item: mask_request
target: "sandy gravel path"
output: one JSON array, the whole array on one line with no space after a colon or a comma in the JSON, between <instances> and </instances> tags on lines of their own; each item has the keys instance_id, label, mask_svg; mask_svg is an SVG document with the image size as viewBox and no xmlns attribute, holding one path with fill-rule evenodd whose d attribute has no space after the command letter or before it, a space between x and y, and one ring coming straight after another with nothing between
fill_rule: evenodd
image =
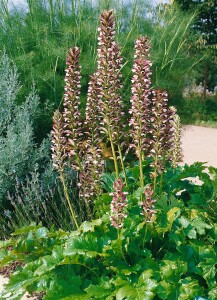
<instances>
[{"instance_id":1,"label":"sandy gravel path","mask_svg":"<svg viewBox=\"0 0 217 300\"><path fill-rule=\"evenodd\" d=\"M6 278L0 275L0 296L2 291L3 291L3 287L5 283L6 285L8 282L8 278ZM35 298L28 296L28 298L26 293L22 298L22 300L34 300Z\"/></svg>"},{"instance_id":2,"label":"sandy gravel path","mask_svg":"<svg viewBox=\"0 0 217 300\"><path fill-rule=\"evenodd\" d=\"M197 161L203 162L207 162L207 165L217 167L217 129L213 128L194 126L185 126L182 131L182 144L184 159L184 163L192 164ZM8 281L0 275L0 293L3 289L3 285ZM27 299L31 299L24 296L22 300Z\"/></svg>"},{"instance_id":3,"label":"sandy gravel path","mask_svg":"<svg viewBox=\"0 0 217 300\"><path fill-rule=\"evenodd\" d=\"M185 126L182 131L182 145L184 157L184 162L190 164L191 164L197 161L203 162L207 162L207 165L217 167L217 128L212 128L197 126Z\"/></svg>"}]
</instances>

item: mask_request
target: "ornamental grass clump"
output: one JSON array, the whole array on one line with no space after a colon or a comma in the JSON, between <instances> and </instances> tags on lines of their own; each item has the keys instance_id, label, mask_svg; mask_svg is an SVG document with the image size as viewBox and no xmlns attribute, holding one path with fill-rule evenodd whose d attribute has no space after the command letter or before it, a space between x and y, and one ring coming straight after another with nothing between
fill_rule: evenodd
<instances>
[{"instance_id":1,"label":"ornamental grass clump","mask_svg":"<svg viewBox=\"0 0 217 300\"><path fill-rule=\"evenodd\" d=\"M59 162L59 171L63 175L63 157L78 174L79 199L85 204L87 218L92 219L94 204L97 198L103 191L101 184L102 173L106 170L106 159L111 158L114 163L114 171L117 182L114 187L121 186L120 181L123 177L126 188L129 186L124 158L131 148L139 161L139 184L142 190L151 179L153 183L153 190L156 194L157 178L164 172L166 161L171 161L174 166L180 157L179 152L178 133L176 133L174 119L175 114L174 109L168 108L168 96L166 91L154 90L151 85L151 62L149 58L150 50L150 43L148 37L140 37L135 43L132 84L131 107L128 115L125 111L121 95L122 86L121 77L121 70L123 66L123 60L120 54L120 49L115 40L115 27L113 11L104 11L100 17L97 56L97 67L89 82L84 120L82 121L79 98L81 86L80 80L81 78L79 62L80 50L76 47L70 48L67 58L67 65L65 81L66 85L63 105L64 107L62 125L60 125L60 114L56 113L53 133L57 134L55 128L63 126L59 132L62 137L54 139L53 146L54 167L57 165L57 157ZM149 157L151 170L145 179L144 174L144 162ZM123 223L114 218L113 222L118 226ZM109 155L105 155L104 146L109 148ZM176 156L173 152L176 138ZM139 199L143 201L144 195ZM113 202L112 211L115 208Z\"/></svg>"}]
</instances>

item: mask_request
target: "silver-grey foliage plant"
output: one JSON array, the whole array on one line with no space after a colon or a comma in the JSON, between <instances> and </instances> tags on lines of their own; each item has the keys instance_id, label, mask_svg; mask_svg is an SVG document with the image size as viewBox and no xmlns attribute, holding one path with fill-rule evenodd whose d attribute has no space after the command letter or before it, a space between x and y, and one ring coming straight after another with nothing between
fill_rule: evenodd
<instances>
[{"instance_id":1,"label":"silver-grey foliage plant","mask_svg":"<svg viewBox=\"0 0 217 300\"><path fill-rule=\"evenodd\" d=\"M46 153L48 148L44 142L38 147L36 145L34 141L34 135L33 124L38 108L39 100L34 87L21 106L16 104L16 99L20 86L18 80L18 74L15 66L12 65L8 57L5 53L0 53L0 204L1 204L7 193L12 190L16 180L24 180L29 172L33 171L36 163L43 159L48 155Z\"/></svg>"}]
</instances>

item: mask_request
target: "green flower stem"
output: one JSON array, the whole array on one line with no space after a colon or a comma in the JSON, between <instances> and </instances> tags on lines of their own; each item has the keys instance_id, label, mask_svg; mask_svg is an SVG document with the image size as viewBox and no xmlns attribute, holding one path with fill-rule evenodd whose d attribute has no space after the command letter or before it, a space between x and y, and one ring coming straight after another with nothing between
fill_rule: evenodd
<instances>
[{"instance_id":1,"label":"green flower stem","mask_svg":"<svg viewBox=\"0 0 217 300\"><path fill-rule=\"evenodd\" d=\"M146 239L147 233L147 227L148 227L146 222L145 226L144 239L143 237L142 248L144 249Z\"/></svg>"},{"instance_id":2,"label":"green flower stem","mask_svg":"<svg viewBox=\"0 0 217 300\"><path fill-rule=\"evenodd\" d=\"M74 211L71 204L67 188L67 185L66 187L64 176L62 170L60 173L60 179L63 185L64 190L64 194L68 204L72 218L72 219L74 222L77 229L79 228L78 222L77 222Z\"/></svg>"},{"instance_id":3,"label":"green flower stem","mask_svg":"<svg viewBox=\"0 0 217 300\"><path fill-rule=\"evenodd\" d=\"M163 171L160 176L160 189L159 194L162 195L163 189Z\"/></svg>"},{"instance_id":4,"label":"green flower stem","mask_svg":"<svg viewBox=\"0 0 217 300\"><path fill-rule=\"evenodd\" d=\"M154 194L156 193L157 177L157 172L158 162L159 146L159 141L157 141L156 145L156 149L154 150L156 150L155 154L154 163L154 181L153 186Z\"/></svg>"},{"instance_id":5,"label":"green flower stem","mask_svg":"<svg viewBox=\"0 0 217 300\"><path fill-rule=\"evenodd\" d=\"M127 181L126 169L125 168L122 154L121 150L120 145L118 145L118 149L121 162L122 169L124 173L125 182L126 188L128 186Z\"/></svg>"},{"instance_id":6,"label":"green flower stem","mask_svg":"<svg viewBox=\"0 0 217 300\"><path fill-rule=\"evenodd\" d=\"M77 152L75 155L75 157L78 167L78 171L79 173L82 169L81 162L81 160L79 156ZM90 207L87 202L88 201L85 201L85 205L87 210L88 217L92 220L92 215Z\"/></svg>"},{"instance_id":7,"label":"green flower stem","mask_svg":"<svg viewBox=\"0 0 217 300\"><path fill-rule=\"evenodd\" d=\"M139 163L140 175L140 185L142 189L144 186L144 181L143 166L143 162L141 148L139 145L138 150Z\"/></svg>"},{"instance_id":8,"label":"green flower stem","mask_svg":"<svg viewBox=\"0 0 217 300\"><path fill-rule=\"evenodd\" d=\"M120 236L120 229L117 229L118 235L118 241L120 249L120 253L125 262L128 264L128 262L127 262L122 249L122 242Z\"/></svg>"},{"instance_id":9,"label":"green flower stem","mask_svg":"<svg viewBox=\"0 0 217 300\"><path fill-rule=\"evenodd\" d=\"M92 215L90 207L87 201L85 201L85 205L87 210L87 214L90 220L92 220Z\"/></svg>"}]
</instances>

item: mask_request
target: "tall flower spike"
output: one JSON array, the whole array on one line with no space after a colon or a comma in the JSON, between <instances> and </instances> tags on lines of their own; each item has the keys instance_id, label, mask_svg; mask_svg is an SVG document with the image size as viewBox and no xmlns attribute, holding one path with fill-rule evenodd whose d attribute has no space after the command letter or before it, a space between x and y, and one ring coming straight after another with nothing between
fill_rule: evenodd
<instances>
[{"instance_id":1,"label":"tall flower spike","mask_svg":"<svg viewBox=\"0 0 217 300\"><path fill-rule=\"evenodd\" d=\"M181 127L180 118L178 114L175 112L177 111L175 107L171 106L170 109L173 113L173 129L174 127L173 136L173 143L171 149L170 149L168 157L171 162L173 167L177 167L179 163L183 160L183 157L181 145Z\"/></svg>"},{"instance_id":2,"label":"tall flower spike","mask_svg":"<svg viewBox=\"0 0 217 300\"><path fill-rule=\"evenodd\" d=\"M150 115L150 96L151 92L150 88L151 82L150 78L151 74L151 69L150 71L151 63L149 59L149 48L150 50L149 42L147 37L143 37L135 41L135 54L134 56L135 60L133 66L132 90L132 94L130 102L132 106L129 112L131 114L131 118L128 124L132 127L131 134L132 140L133 142L131 146L136 149L136 153L139 158L140 152L147 155L149 152L151 142L150 137L151 130L149 121Z\"/></svg>"},{"instance_id":3,"label":"tall flower spike","mask_svg":"<svg viewBox=\"0 0 217 300\"><path fill-rule=\"evenodd\" d=\"M87 144L86 154L83 161L83 170L79 175L79 196L85 200L86 205L90 205L88 204L93 201L96 197L96 195L100 194L101 189L100 184L101 178L103 171L103 166L104 164L101 153L101 149L98 148L94 146L90 145Z\"/></svg>"},{"instance_id":4,"label":"tall flower spike","mask_svg":"<svg viewBox=\"0 0 217 300\"><path fill-rule=\"evenodd\" d=\"M63 185L63 189L64 191L65 197L69 206L70 211L71 215L77 229L79 227L78 223L76 219L76 215L70 200L68 192L63 173L63 170L65 162L64 162L66 157L65 150L65 143L66 141L64 136L63 135L63 119L61 114L57 109L54 114L53 121L53 125L52 136L53 134L52 142L51 151L52 149L52 154L53 166L59 171L60 179Z\"/></svg>"},{"instance_id":5,"label":"tall flower spike","mask_svg":"<svg viewBox=\"0 0 217 300\"><path fill-rule=\"evenodd\" d=\"M153 90L152 93L152 115L151 119L152 127L152 138L153 142L151 151L149 156L153 157L154 177L158 174L162 172L164 168L164 162L167 157L169 149L171 144L171 140L173 129L170 123L171 121L171 111L169 111L167 106L168 98L167 92L159 90Z\"/></svg>"},{"instance_id":6,"label":"tall flower spike","mask_svg":"<svg viewBox=\"0 0 217 300\"><path fill-rule=\"evenodd\" d=\"M142 210L141 215L145 216L146 222L151 222L153 216L156 212L154 204L156 201L156 200L152 198L154 193L154 192L150 185L147 185L145 188L144 195L145 193L145 199L141 204Z\"/></svg>"},{"instance_id":7,"label":"tall flower spike","mask_svg":"<svg viewBox=\"0 0 217 300\"><path fill-rule=\"evenodd\" d=\"M166 100L164 110L162 113L162 119L163 117L162 124L162 128L161 132L162 138L161 137L162 149L163 157L166 159L170 160L169 153L172 148L173 148L174 144L174 120L175 112L173 108L169 107L168 108L167 101ZM167 93L165 93L166 97L167 99Z\"/></svg>"},{"instance_id":8,"label":"tall flower spike","mask_svg":"<svg viewBox=\"0 0 217 300\"><path fill-rule=\"evenodd\" d=\"M63 118L61 113L57 110L56 110L53 117L53 125L51 146L52 154L52 159L54 168L56 168L59 172L63 172L63 169L65 162L64 162L66 157L65 150L65 143L66 141L64 136L63 125Z\"/></svg>"},{"instance_id":9,"label":"tall flower spike","mask_svg":"<svg viewBox=\"0 0 217 300\"><path fill-rule=\"evenodd\" d=\"M114 189L115 191L109 195L113 196L110 208L111 208L111 212L110 219L112 226L113 226L118 229L119 228L123 227L123 221L127 216L126 210L127 204L127 196L126 198L127 192L122 191L124 190L124 185L121 179L119 177L114 183Z\"/></svg>"},{"instance_id":10,"label":"tall flower spike","mask_svg":"<svg viewBox=\"0 0 217 300\"><path fill-rule=\"evenodd\" d=\"M136 40L135 47L135 51L133 68L132 89L131 87L132 93L131 99L130 101L132 106L129 112L131 114L131 118L128 124L132 127L131 132L132 142L131 147L135 149L136 154L139 158L140 174L140 184L142 188L144 184L143 166L144 156L148 154L150 147L151 143L150 136L151 131L150 130L149 120L150 116L150 101L149 97L151 92L150 89L151 79L150 81L151 70L150 72L151 63L148 58L149 54L149 48L150 48L148 39L145 37Z\"/></svg>"},{"instance_id":11,"label":"tall flower spike","mask_svg":"<svg viewBox=\"0 0 217 300\"><path fill-rule=\"evenodd\" d=\"M87 99L85 115L86 119L85 118L86 131L87 139L90 144L95 145L99 145L100 141L100 124L101 120L100 109L100 101L98 88L97 81L97 77L95 73L91 78L89 84L88 88Z\"/></svg>"},{"instance_id":12,"label":"tall flower spike","mask_svg":"<svg viewBox=\"0 0 217 300\"><path fill-rule=\"evenodd\" d=\"M96 72L99 95L97 96L99 97L100 113L102 117L101 124L101 131L109 136L113 143L119 143L123 136L124 123L123 122L125 114L124 111L124 106L120 94L120 89L122 88L121 79L122 58L120 55L120 50L118 45L114 40L115 31L114 16L111 10L102 13L100 19L101 25L98 29L99 33L98 42L98 50L97 72Z\"/></svg>"},{"instance_id":13,"label":"tall flower spike","mask_svg":"<svg viewBox=\"0 0 217 300\"><path fill-rule=\"evenodd\" d=\"M71 159L71 163L72 167L79 171L80 167L80 145L82 141L83 134L82 133L82 128L81 115L79 109L80 101L80 97L79 99L81 85L80 82L81 77L80 74L79 58L80 52L79 48L75 47L76 48L70 48L69 52L68 52L66 64L67 64L65 79L65 90L63 106L64 104L64 110L63 114L65 123L64 128L65 126L65 132L67 139L67 154Z\"/></svg>"}]
</instances>

